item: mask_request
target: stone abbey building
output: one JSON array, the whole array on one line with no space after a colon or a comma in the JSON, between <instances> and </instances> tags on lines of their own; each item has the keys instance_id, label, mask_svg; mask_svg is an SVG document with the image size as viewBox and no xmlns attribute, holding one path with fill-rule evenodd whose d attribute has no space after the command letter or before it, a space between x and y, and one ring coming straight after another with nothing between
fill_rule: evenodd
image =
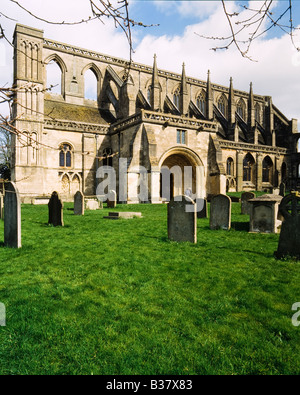
<instances>
[{"instance_id":1,"label":"stone abbey building","mask_svg":"<svg viewBox=\"0 0 300 395\"><path fill-rule=\"evenodd\" d=\"M146 168L150 202L162 201L161 168L177 166L182 169L187 166L193 169L190 188L199 197L232 191L273 189L283 181L294 187L298 177L298 156L296 147L298 138L297 121L288 119L273 103L271 96L260 96L253 93L252 83L248 92L236 90L231 79L228 87L212 83L209 71L206 81L187 77L184 64L181 75L158 69L156 56L152 67L124 60L57 42L44 38L43 31L17 24L14 36L14 83L17 90L14 108L15 126L20 133L13 136L12 178L23 197L48 196L55 190L65 199L71 199L78 189L88 196L95 195L98 181L96 175L97 169L104 164L113 166L116 171L118 189L119 158L127 158L127 202L137 202L140 188L140 167ZM47 69L54 61L59 67L61 77L60 92L55 94L47 89ZM97 88L97 100L90 100L85 97L85 73L93 71ZM171 182L171 194L183 194L183 186Z\"/></svg>"}]
</instances>

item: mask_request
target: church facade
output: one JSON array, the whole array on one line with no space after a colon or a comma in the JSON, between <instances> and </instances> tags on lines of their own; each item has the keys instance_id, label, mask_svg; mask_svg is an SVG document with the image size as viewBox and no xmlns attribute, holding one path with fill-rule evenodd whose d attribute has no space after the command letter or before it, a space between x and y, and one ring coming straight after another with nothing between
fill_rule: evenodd
<instances>
[{"instance_id":1,"label":"church facade","mask_svg":"<svg viewBox=\"0 0 300 395\"><path fill-rule=\"evenodd\" d=\"M111 166L115 171L117 193L125 197L120 200L130 203L139 202L141 183L146 183L149 202L157 203L165 200L162 185L162 168L171 168L170 195L183 194L187 186L197 198L230 191L271 190L283 182L296 187L299 171L297 148L298 133L296 120L290 120L274 105L270 96L255 95L251 84L248 92L236 90L231 78L227 87L212 83L209 71L205 81L187 77L184 64L181 75L158 69L156 55L151 67L68 45L44 38L43 31L17 24L14 36L14 83L16 94L13 112L17 134L12 134L12 180L16 183L22 197L48 196L54 191L58 191L65 200L71 200L78 189L88 196L95 195L101 179L97 170L103 166ZM48 67L55 62L60 72L60 91L54 94L49 88ZM93 72L97 96L94 101L85 97L86 72ZM174 167L181 171L181 183L172 177ZM185 174L185 168L191 169L189 175Z\"/></svg>"}]
</instances>

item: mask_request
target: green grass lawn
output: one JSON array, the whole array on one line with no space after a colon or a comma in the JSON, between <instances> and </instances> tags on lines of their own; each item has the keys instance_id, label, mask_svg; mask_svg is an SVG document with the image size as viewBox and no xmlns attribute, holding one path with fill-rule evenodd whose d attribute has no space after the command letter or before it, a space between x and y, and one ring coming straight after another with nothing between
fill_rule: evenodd
<instances>
[{"instance_id":1,"label":"green grass lawn","mask_svg":"<svg viewBox=\"0 0 300 395\"><path fill-rule=\"evenodd\" d=\"M278 242L279 235L248 234L248 216L240 214L240 204L234 203L232 209L232 229L228 231L210 231L208 219L198 219L198 244L170 242L167 238L167 205L119 205L117 210L142 211L143 219L119 220L113 221L102 218L112 210L86 211L84 217L73 216L72 204L65 204L64 213L65 227L54 228L47 225L48 215L47 206L22 205L22 249L14 250L0 246L0 302L5 303L7 314L6 327L0 327L0 374L259 374L300 374L300 328L292 325L292 304L300 301L300 262L293 260L278 261L272 257ZM0 232L3 241L3 221L0 222Z\"/></svg>"}]
</instances>

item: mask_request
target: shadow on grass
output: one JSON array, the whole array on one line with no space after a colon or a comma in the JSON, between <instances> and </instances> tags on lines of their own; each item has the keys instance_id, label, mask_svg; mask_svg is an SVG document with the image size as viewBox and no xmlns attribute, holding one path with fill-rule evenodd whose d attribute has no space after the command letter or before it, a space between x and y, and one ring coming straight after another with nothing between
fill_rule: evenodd
<instances>
[{"instance_id":1,"label":"shadow on grass","mask_svg":"<svg viewBox=\"0 0 300 395\"><path fill-rule=\"evenodd\" d=\"M260 252L256 250L242 250L244 253L248 253L257 255L262 256L266 258L275 258L274 255L275 251L274 253L270 253Z\"/></svg>"},{"instance_id":2,"label":"shadow on grass","mask_svg":"<svg viewBox=\"0 0 300 395\"><path fill-rule=\"evenodd\" d=\"M231 227L233 229L237 231L240 231L249 232L249 222L232 222Z\"/></svg>"},{"instance_id":3,"label":"shadow on grass","mask_svg":"<svg viewBox=\"0 0 300 395\"><path fill-rule=\"evenodd\" d=\"M54 226L50 224L46 223L39 223L41 227L50 228L68 228L72 227L70 225L58 226Z\"/></svg>"}]
</instances>

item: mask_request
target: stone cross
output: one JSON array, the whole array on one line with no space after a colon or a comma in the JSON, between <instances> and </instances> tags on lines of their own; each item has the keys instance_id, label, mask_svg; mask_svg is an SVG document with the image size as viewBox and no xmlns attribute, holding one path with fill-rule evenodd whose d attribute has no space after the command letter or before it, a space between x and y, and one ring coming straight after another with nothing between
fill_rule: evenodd
<instances>
[{"instance_id":1,"label":"stone cross","mask_svg":"<svg viewBox=\"0 0 300 395\"><path fill-rule=\"evenodd\" d=\"M226 195L220 194L212 197L210 205L210 228L214 230L220 229L229 230L231 227L231 198Z\"/></svg>"},{"instance_id":2,"label":"stone cross","mask_svg":"<svg viewBox=\"0 0 300 395\"><path fill-rule=\"evenodd\" d=\"M253 199L256 197L255 193L251 192L243 192L241 196L241 214L246 214L250 215L250 213L251 205L247 202L251 199Z\"/></svg>"},{"instance_id":3,"label":"stone cross","mask_svg":"<svg viewBox=\"0 0 300 395\"><path fill-rule=\"evenodd\" d=\"M281 230L279 238L278 248L275 254L276 258L280 259L286 256L294 257L300 259L300 196L299 192L292 191L291 193L283 198L279 206L279 212L283 217L284 219L282 223Z\"/></svg>"},{"instance_id":4,"label":"stone cross","mask_svg":"<svg viewBox=\"0 0 300 395\"><path fill-rule=\"evenodd\" d=\"M191 198L184 195L176 196L177 197L172 198L168 205L168 238L173 241L180 242L187 241L193 243L197 243L197 219L196 204Z\"/></svg>"},{"instance_id":5,"label":"stone cross","mask_svg":"<svg viewBox=\"0 0 300 395\"><path fill-rule=\"evenodd\" d=\"M54 226L54 227L59 226L64 226L63 219L63 204L57 192L55 190L52 194L48 204L48 208L49 216L48 224L50 224Z\"/></svg>"},{"instance_id":6,"label":"stone cross","mask_svg":"<svg viewBox=\"0 0 300 395\"><path fill-rule=\"evenodd\" d=\"M78 190L74 196L74 215L84 215L85 208L84 205L84 195L79 191Z\"/></svg>"},{"instance_id":7,"label":"stone cross","mask_svg":"<svg viewBox=\"0 0 300 395\"><path fill-rule=\"evenodd\" d=\"M115 191L114 190L110 190L107 197L107 207L110 208L114 208L116 207L117 199L117 195Z\"/></svg>"},{"instance_id":8,"label":"stone cross","mask_svg":"<svg viewBox=\"0 0 300 395\"><path fill-rule=\"evenodd\" d=\"M5 183L4 213L4 244L9 247L16 248L21 248L21 203L19 193L16 186L13 182Z\"/></svg>"}]
</instances>

